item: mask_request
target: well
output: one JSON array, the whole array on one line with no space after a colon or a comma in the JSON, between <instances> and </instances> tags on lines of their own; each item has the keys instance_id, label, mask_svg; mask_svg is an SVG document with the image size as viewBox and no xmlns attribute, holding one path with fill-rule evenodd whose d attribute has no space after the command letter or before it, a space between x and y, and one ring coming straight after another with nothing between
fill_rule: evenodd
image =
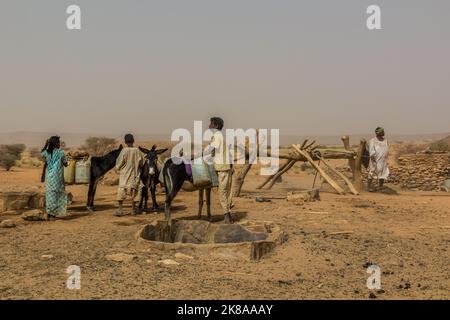
<instances>
[{"instance_id":1,"label":"well","mask_svg":"<svg viewBox=\"0 0 450 320\"><path fill-rule=\"evenodd\" d=\"M146 251L153 249L166 251L170 250L190 254L196 254L207 255L220 258L251 260L258 260L273 249L287 240L287 236L277 225L272 222L244 221L238 223L230 224L212 223L207 221L197 220L173 220L170 228L166 221L159 220L145 226L137 232L136 236L138 249Z\"/></svg>"}]
</instances>

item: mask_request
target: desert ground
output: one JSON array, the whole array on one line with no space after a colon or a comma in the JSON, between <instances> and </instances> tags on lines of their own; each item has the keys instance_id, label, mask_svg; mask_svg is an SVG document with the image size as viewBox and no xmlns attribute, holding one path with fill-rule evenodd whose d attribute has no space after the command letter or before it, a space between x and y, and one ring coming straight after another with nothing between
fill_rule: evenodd
<instances>
[{"instance_id":1,"label":"desert ground","mask_svg":"<svg viewBox=\"0 0 450 320\"><path fill-rule=\"evenodd\" d=\"M280 226L288 235L288 240L258 261L232 261L194 254L193 259L177 260L173 252L157 251L142 252L135 249L135 233L140 227L157 219L164 219L163 213L120 217L113 216L115 209L116 186L99 185L96 199L97 211L89 215L85 209L87 185L66 186L75 198L69 209L70 217L48 222L30 222L22 220L18 214L1 214L0 220L13 219L17 226L9 229L0 228L0 299L369 299L369 295L377 299L448 299L450 295L450 257L448 250L450 243L450 194L442 192L423 192L401 191L396 195L364 192L360 195L338 195L325 188L320 193L321 201L297 204L285 200L286 191L310 189L315 175L295 168L269 191L256 190L256 186L265 179L253 168L246 179L241 197L235 199L234 215L251 220L272 221ZM10 172L0 170L0 189L32 187L38 186L43 191L39 168L15 168ZM197 193L181 192L173 204L173 216L178 219L191 218L197 213ZM370 263L381 267L381 290L369 290L366 285L368 275L365 270ZM81 267L81 290L66 289L67 268L70 264ZM130 262L116 262L108 260L105 255L123 253L137 256ZM211 198L213 215L219 220L221 212L214 190ZM158 262L163 259L176 259L180 265L165 265ZM255 202L257 196L271 197L271 202ZM157 196L159 204L163 205L164 195L160 189Z\"/></svg>"}]
</instances>

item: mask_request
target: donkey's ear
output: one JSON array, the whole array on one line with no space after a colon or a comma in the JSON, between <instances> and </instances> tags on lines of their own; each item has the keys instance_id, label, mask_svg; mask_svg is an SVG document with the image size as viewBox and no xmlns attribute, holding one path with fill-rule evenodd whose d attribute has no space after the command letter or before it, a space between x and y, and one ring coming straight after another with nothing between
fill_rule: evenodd
<instances>
[{"instance_id":1,"label":"donkey's ear","mask_svg":"<svg viewBox=\"0 0 450 320\"><path fill-rule=\"evenodd\" d=\"M118 150L122 150L123 149L123 145L121 143L118 149Z\"/></svg>"},{"instance_id":2,"label":"donkey's ear","mask_svg":"<svg viewBox=\"0 0 450 320\"><path fill-rule=\"evenodd\" d=\"M162 148L164 149L160 149L156 150L156 152L158 155L163 153L167 151L169 149L167 148Z\"/></svg>"},{"instance_id":3,"label":"donkey's ear","mask_svg":"<svg viewBox=\"0 0 450 320\"><path fill-rule=\"evenodd\" d=\"M146 154L150 153L149 152L149 150L139 146L140 147L138 147L140 151Z\"/></svg>"},{"instance_id":4,"label":"donkey's ear","mask_svg":"<svg viewBox=\"0 0 450 320\"><path fill-rule=\"evenodd\" d=\"M155 151L156 147L156 145L154 144L151 149L151 151Z\"/></svg>"}]
</instances>

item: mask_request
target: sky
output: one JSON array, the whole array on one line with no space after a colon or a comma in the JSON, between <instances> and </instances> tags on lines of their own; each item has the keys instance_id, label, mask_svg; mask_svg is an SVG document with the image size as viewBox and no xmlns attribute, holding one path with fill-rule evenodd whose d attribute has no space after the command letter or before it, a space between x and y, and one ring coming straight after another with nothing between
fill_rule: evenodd
<instances>
[{"instance_id":1,"label":"sky","mask_svg":"<svg viewBox=\"0 0 450 320\"><path fill-rule=\"evenodd\" d=\"M131 132L170 134L176 128L193 129L193 120L203 120L206 124L211 116L223 116L227 128L279 128L282 135L366 133L381 125L389 132L398 134L450 132L450 1L446 0L370 0L159 0L155 1L123 0L1 0L0 8L0 132L26 131L88 133L101 134ZM81 7L81 30L67 30L66 25L66 9L71 3ZM372 4L380 5L382 30L369 31L366 26L367 7Z\"/></svg>"}]
</instances>

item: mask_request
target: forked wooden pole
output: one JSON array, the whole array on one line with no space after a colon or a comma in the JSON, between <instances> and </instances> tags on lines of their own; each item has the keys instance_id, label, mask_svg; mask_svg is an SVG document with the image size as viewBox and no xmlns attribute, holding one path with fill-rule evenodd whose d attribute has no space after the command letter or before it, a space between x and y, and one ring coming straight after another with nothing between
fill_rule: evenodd
<instances>
[{"instance_id":1,"label":"forked wooden pole","mask_svg":"<svg viewBox=\"0 0 450 320\"><path fill-rule=\"evenodd\" d=\"M358 195L359 193L356 189L355 187L349 179L343 174L328 164L324 159L320 158L320 156L318 156L327 168L337 175L342 179L343 179L345 183L346 183L350 190L354 195Z\"/></svg>"},{"instance_id":2,"label":"forked wooden pole","mask_svg":"<svg viewBox=\"0 0 450 320\"><path fill-rule=\"evenodd\" d=\"M301 149L299 145L297 145L293 144L292 147L310 163L321 175L336 191L339 194L345 194L345 192L343 188L339 186L339 184L335 181L321 168L317 165L308 153L302 150Z\"/></svg>"},{"instance_id":3,"label":"forked wooden pole","mask_svg":"<svg viewBox=\"0 0 450 320\"><path fill-rule=\"evenodd\" d=\"M272 177L271 181L266 188L267 189L271 189L272 187L275 183L279 177L280 177L291 168L295 165L296 161L294 160L290 160L292 161L289 161L286 167L281 170L280 170Z\"/></svg>"}]
</instances>

